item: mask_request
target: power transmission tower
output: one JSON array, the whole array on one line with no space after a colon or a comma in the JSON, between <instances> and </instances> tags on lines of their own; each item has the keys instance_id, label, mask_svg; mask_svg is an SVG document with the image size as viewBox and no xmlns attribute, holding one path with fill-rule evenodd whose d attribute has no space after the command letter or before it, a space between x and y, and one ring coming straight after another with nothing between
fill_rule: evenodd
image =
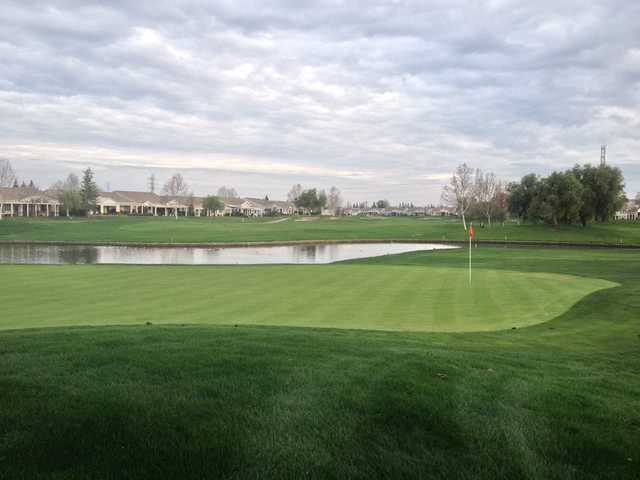
<instances>
[{"instance_id":1,"label":"power transmission tower","mask_svg":"<svg viewBox=\"0 0 640 480\"><path fill-rule=\"evenodd\" d=\"M602 144L604 145L601 145L600 164L600 165L604 166L606 163L606 145Z\"/></svg>"},{"instance_id":2,"label":"power transmission tower","mask_svg":"<svg viewBox=\"0 0 640 480\"><path fill-rule=\"evenodd\" d=\"M153 174L149 177L148 182L148 186L149 192L154 193L155 193L156 182L155 175Z\"/></svg>"}]
</instances>

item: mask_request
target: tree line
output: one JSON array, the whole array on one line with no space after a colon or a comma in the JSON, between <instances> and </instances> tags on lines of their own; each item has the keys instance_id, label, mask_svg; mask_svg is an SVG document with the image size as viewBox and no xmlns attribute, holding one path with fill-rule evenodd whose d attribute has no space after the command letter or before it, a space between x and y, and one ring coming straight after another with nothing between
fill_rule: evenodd
<instances>
[{"instance_id":1,"label":"tree line","mask_svg":"<svg viewBox=\"0 0 640 480\"><path fill-rule=\"evenodd\" d=\"M463 164L457 167L449 182L443 189L442 198L445 203L453 207L461 219L466 231L468 219L484 219L490 226L492 220L503 220L508 215L523 221L547 223L551 225L580 223L585 226L590 222L605 222L611 220L626 201L624 194L624 179L620 169L604 164L593 166L589 164L579 165L564 171L555 171L545 178L532 173L526 175L518 182L509 183L506 187L493 173L486 173Z\"/></svg>"},{"instance_id":2,"label":"tree line","mask_svg":"<svg viewBox=\"0 0 640 480\"><path fill-rule=\"evenodd\" d=\"M604 164L598 166L586 165L575 165L571 170L555 171L547 177L540 177L534 174L525 175L520 181L509 185L507 201L510 214L522 220L542 222L554 225L579 223L585 226L590 222L605 222L611 220L615 214L626 202L624 194L624 178L621 169Z\"/></svg>"}]
</instances>

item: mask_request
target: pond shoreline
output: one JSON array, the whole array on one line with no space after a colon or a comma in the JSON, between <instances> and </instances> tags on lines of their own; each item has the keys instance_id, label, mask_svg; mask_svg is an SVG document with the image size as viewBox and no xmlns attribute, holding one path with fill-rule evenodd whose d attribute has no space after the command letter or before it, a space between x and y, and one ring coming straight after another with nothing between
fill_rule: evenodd
<instances>
[{"instance_id":1,"label":"pond shoreline","mask_svg":"<svg viewBox=\"0 0 640 480\"><path fill-rule=\"evenodd\" d=\"M271 264L327 264L341 261L405 253L415 251L453 249L460 248L452 245L415 243L359 243L276 245L215 248L211 247L185 247L181 246L159 247L120 245L116 246L29 244L0 244L0 264L127 264L168 265L248 265Z\"/></svg>"},{"instance_id":2,"label":"pond shoreline","mask_svg":"<svg viewBox=\"0 0 640 480\"><path fill-rule=\"evenodd\" d=\"M302 240L268 241L226 242L139 242L117 241L80 241L20 240L0 240L0 245L80 246L103 246L153 248L230 248L253 247L317 245L362 244L378 244L401 243L454 245L468 245L468 240L427 239L399 238L397 239L350 239L328 240ZM579 242L536 240L474 240L474 245L520 246L564 247L569 248L621 249L640 250L640 244L611 243L603 242Z\"/></svg>"}]
</instances>

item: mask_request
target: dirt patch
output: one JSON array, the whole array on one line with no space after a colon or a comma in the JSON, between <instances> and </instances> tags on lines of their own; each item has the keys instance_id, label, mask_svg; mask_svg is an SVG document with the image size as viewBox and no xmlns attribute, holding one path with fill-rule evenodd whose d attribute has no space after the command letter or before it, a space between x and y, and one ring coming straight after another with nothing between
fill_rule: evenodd
<instances>
[{"instance_id":1,"label":"dirt patch","mask_svg":"<svg viewBox=\"0 0 640 480\"><path fill-rule=\"evenodd\" d=\"M283 222L288 220L288 218L282 218L280 219L274 220L266 222L263 223L265 224L275 224Z\"/></svg>"}]
</instances>

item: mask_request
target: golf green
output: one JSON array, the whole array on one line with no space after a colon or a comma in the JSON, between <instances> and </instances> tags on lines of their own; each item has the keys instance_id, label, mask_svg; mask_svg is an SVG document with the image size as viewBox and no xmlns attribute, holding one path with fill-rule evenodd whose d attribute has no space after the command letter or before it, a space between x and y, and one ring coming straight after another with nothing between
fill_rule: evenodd
<instances>
[{"instance_id":1,"label":"golf green","mask_svg":"<svg viewBox=\"0 0 640 480\"><path fill-rule=\"evenodd\" d=\"M617 285L605 280L551 273L528 273L483 268L474 270L471 285L465 268L352 264L310 266L179 267L85 266L1 266L0 273L13 281L4 283L0 298L4 313L0 328L11 329L52 326L88 325L163 324L227 324L320 327L375 330L444 332L487 331L524 327L550 320L562 314L588 294Z\"/></svg>"}]
</instances>

